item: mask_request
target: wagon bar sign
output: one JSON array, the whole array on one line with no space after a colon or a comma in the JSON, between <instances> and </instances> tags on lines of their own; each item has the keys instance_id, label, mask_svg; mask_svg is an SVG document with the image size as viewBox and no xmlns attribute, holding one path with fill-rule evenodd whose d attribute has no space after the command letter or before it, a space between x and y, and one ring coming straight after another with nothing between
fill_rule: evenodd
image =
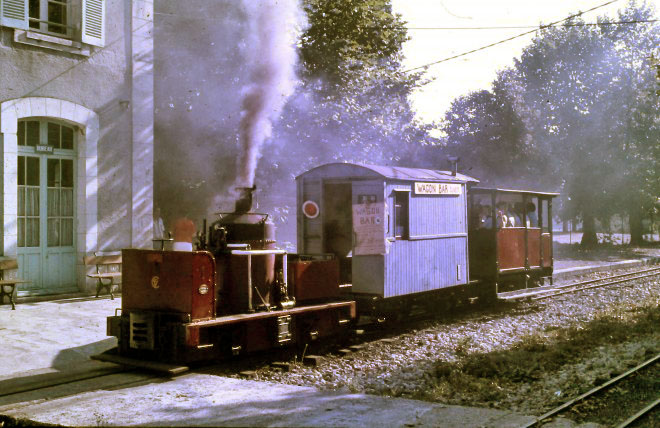
<instances>
[{"instance_id":1,"label":"wagon bar sign","mask_svg":"<svg viewBox=\"0 0 660 428\"><path fill-rule=\"evenodd\" d=\"M457 183L442 183L420 182L415 182L415 194L420 195L460 195L462 192L462 185Z\"/></svg>"},{"instance_id":2,"label":"wagon bar sign","mask_svg":"<svg viewBox=\"0 0 660 428\"><path fill-rule=\"evenodd\" d=\"M352 206L353 216L354 247L353 252L354 255L377 255L386 253L385 234L385 203L374 203L356 204Z\"/></svg>"}]
</instances>

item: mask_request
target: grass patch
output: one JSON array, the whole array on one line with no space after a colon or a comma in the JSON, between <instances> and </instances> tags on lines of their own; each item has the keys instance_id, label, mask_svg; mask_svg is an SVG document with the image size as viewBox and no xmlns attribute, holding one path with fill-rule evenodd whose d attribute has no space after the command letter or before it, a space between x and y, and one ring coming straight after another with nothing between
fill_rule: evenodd
<instances>
[{"instance_id":1,"label":"grass patch","mask_svg":"<svg viewBox=\"0 0 660 428\"><path fill-rule=\"evenodd\" d=\"M433 386L431 390L419 393L416 398L460 404L493 404L506 396L506 389L532 383L548 373L556 372L566 365L579 363L591 354L595 348L607 345L615 345L632 341L636 338L657 334L660 323L660 307L641 308L634 313L628 312L624 315L616 314L601 317L579 327L553 329L550 334L525 337L511 349L483 354L466 354L460 348L457 353L461 360L455 363L440 361L436 363L430 374Z\"/></svg>"}]
</instances>

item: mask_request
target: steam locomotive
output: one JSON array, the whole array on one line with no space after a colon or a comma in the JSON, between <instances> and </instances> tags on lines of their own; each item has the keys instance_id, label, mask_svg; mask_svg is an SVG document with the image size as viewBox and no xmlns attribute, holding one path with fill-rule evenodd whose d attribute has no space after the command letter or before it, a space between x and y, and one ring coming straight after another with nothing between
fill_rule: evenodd
<instances>
[{"instance_id":1,"label":"steam locomotive","mask_svg":"<svg viewBox=\"0 0 660 428\"><path fill-rule=\"evenodd\" d=\"M424 305L434 312L447 310L459 300L475 298L492 302L503 287L529 287L552 275L552 232L550 222L553 193L478 188L476 179L451 171L339 163L322 165L297 176L297 215L298 255L276 248L275 228L268 214L252 212L253 188L243 188L232 213L222 213L208 226L205 221L195 251L125 249L122 253L122 313L108 318L108 334L118 338L118 352L122 357L180 363L219 359L340 336L354 325L359 315L394 318L405 316L414 305ZM484 224L484 217L499 218L503 204L518 209L519 224Z\"/></svg>"}]
</instances>

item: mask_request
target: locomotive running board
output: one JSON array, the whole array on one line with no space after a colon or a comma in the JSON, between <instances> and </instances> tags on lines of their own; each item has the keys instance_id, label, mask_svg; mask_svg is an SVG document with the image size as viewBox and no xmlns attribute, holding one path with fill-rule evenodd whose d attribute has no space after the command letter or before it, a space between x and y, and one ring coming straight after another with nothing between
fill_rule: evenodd
<instances>
[{"instance_id":1,"label":"locomotive running board","mask_svg":"<svg viewBox=\"0 0 660 428\"><path fill-rule=\"evenodd\" d=\"M121 356L117 354L117 348L112 349L100 354L90 356L91 359L131 367L142 369L170 376L176 376L188 371L190 367L145 360L142 360Z\"/></svg>"}]
</instances>

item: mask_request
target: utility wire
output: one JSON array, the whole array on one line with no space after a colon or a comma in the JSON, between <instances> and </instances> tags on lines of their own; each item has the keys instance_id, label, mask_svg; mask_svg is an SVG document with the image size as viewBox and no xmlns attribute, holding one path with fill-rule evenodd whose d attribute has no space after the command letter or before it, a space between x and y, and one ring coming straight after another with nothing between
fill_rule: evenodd
<instances>
[{"instance_id":1,"label":"utility wire","mask_svg":"<svg viewBox=\"0 0 660 428\"><path fill-rule=\"evenodd\" d=\"M536 32L540 29L548 28L560 23L582 15L592 11L606 6L619 1L620 0L612 0L587 10L583 12L579 12L557 21L550 23L546 25L542 25L534 29L487 45L465 52L430 63L403 71L405 73L429 67L430 66L445 62L464 56L513 40Z\"/></svg>"},{"instance_id":2,"label":"utility wire","mask_svg":"<svg viewBox=\"0 0 660 428\"><path fill-rule=\"evenodd\" d=\"M407 27L406 30L487 30L510 29L520 29L531 28L538 29L540 25L529 25L527 26L496 26L474 27ZM594 26L620 25L659 22L657 18L652 20L617 21L608 22L594 23L558 24L554 25L550 24L542 27L554 26L555 27L571 27Z\"/></svg>"}]
</instances>

